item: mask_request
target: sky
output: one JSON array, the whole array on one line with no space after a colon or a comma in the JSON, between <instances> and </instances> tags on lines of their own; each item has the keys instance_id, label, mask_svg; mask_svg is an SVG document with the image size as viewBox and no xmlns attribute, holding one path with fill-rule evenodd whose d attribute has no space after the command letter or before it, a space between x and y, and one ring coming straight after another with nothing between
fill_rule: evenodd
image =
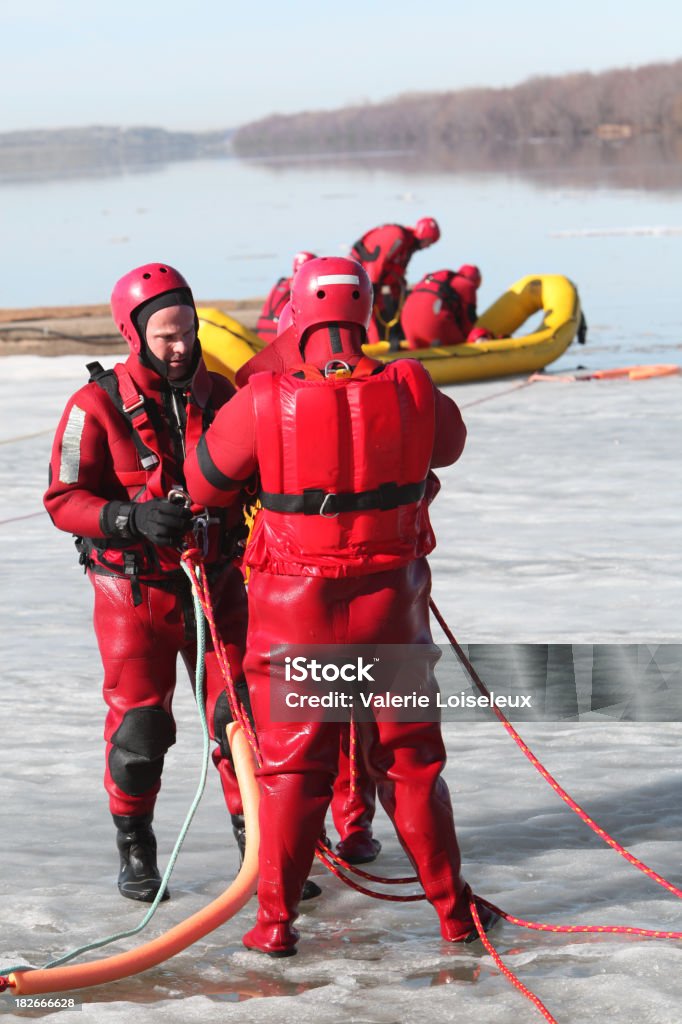
<instances>
[{"instance_id":1,"label":"sky","mask_svg":"<svg viewBox=\"0 0 682 1024\"><path fill-rule=\"evenodd\" d=\"M477 3L437 0L423 6L412 0L346 0L340 5L231 0L146 0L116 0L106 6L83 0L4 0L0 7L0 33L3 55L0 65L0 131L99 124L160 126L172 129L198 130L234 127L263 116L377 101L406 92L451 90L479 86L510 86L535 75L597 70L679 59L682 54L682 8L668 0L629 5L613 0L574 0L569 4L550 5L528 0L481 0Z\"/></svg>"}]
</instances>

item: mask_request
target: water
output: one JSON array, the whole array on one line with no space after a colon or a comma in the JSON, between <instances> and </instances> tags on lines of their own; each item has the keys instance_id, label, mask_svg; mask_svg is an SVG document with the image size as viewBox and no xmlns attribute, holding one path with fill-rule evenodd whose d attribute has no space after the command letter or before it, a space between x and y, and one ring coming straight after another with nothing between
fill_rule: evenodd
<instances>
[{"instance_id":1,"label":"water","mask_svg":"<svg viewBox=\"0 0 682 1024\"><path fill-rule=\"evenodd\" d=\"M564 273L577 283L592 332L587 351L573 347L556 367L617 365L627 362L681 362L679 271L682 260L682 174L674 168L664 186L653 191L627 182L648 180L646 170L623 179L601 168L571 173L561 166L528 172L456 171L415 167L411 158L395 156L381 160L337 160L292 163L203 160L133 171L118 176L0 184L0 221L7 260L0 296L0 306L57 305L106 301L115 279L136 264L156 259L178 264L202 299L264 296L276 278L289 271L292 253L302 248L324 254L343 254L368 227L387 221L414 223L421 215L435 215L442 227L441 242L413 258L409 276L414 281L429 271L473 261L484 270L479 306L488 305L511 283L527 273Z\"/></svg>"}]
</instances>

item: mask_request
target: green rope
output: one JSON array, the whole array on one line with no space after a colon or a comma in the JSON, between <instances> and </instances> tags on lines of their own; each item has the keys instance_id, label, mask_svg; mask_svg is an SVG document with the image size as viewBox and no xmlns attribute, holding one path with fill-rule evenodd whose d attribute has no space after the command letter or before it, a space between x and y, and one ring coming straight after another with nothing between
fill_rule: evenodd
<instances>
[{"instance_id":1,"label":"green rope","mask_svg":"<svg viewBox=\"0 0 682 1024\"><path fill-rule=\"evenodd\" d=\"M210 747L210 741L203 696L204 689L205 649L205 619L191 574L183 561L181 566L191 582L197 631L197 651L195 675L195 694L203 737L202 763L199 783L194 797L162 878L161 885L153 902L141 922L134 928L118 932L100 940L81 946L66 954L45 964L43 969L56 967L74 959L84 953L137 934L145 928L155 913L171 876L178 856L204 791L207 775ZM25 971L35 969L24 964L8 967L0 967L0 976L16 971Z\"/></svg>"}]
</instances>

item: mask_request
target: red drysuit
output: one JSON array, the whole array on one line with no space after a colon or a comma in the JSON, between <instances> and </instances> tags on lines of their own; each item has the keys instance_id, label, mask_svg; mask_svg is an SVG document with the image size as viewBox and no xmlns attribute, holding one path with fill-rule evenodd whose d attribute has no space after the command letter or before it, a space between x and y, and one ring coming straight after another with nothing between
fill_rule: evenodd
<instances>
[{"instance_id":1,"label":"red drysuit","mask_svg":"<svg viewBox=\"0 0 682 1024\"><path fill-rule=\"evenodd\" d=\"M460 294L455 285L457 278L453 271L443 270L426 275L411 291L404 304L401 315L402 328L410 349L426 348L432 345L453 346L466 341L471 325Z\"/></svg>"},{"instance_id":2,"label":"red drysuit","mask_svg":"<svg viewBox=\"0 0 682 1024\"><path fill-rule=\"evenodd\" d=\"M291 952L299 936L293 926L303 882L310 868L338 769L339 723L283 723L272 720L270 710L271 648L284 644L372 643L429 644L430 573L425 557L436 543L428 518L427 477L431 468L455 462L463 449L466 431L455 403L435 388L425 370L416 361L402 360L384 366L358 357L352 377L326 377L309 363L284 375L256 374L217 417L184 465L188 487L195 500L217 504L230 502L232 489L259 468L262 506L245 559L251 567L246 672L263 763L259 773L262 798L258 925L244 938L246 946L275 954ZM437 722L357 724L364 759L377 782L379 796L439 918L444 938L461 940L472 928L448 790L441 776L446 754Z\"/></svg>"},{"instance_id":3,"label":"red drysuit","mask_svg":"<svg viewBox=\"0 0 682 1024\"><path fill-rule=\"evenodd\" d=\"M278 322L283 309L290 297L291 277L280 277L272 288L264 303L256 328L256 333L267 342L272 342L277 335Z\"/></svg>"},{"instance_id":4,"label":"red drysuit","mask_svg":"<svg viewBox=\"0 0 682 1024\"><path fill-rule=\"evenodd\" d=\"M113 541L106 538L101 519L107 502L166 497L173 486L184 487L182 461L185 447L195 443L218 409L235 393L226 378L208 372L201 360L189 387L175 388L134 356L116 367L115 381L111 374L95 374L113 387L129 407L136 407L131 419L126 417L104 386L92 380L69 400L55 435L45 505L57 528L77 535L81 558L94 589L94 624L104 668L103 694L109 709L105 722L106 756L105 782L112 814L139 817L152 811L161 782L164 755L175 740L172 700L176 681L176 660L180 652L194 678L195 641L194 618L189 584L180 567L178 548L155 546L146 539ZM230 550L241 515L236 504L231 510L209 510L207 567L212 578L217 624L226 644L235 683L244 686L241 666L246 634L247 607L242 575L234 565ZM211 733L218 745L213 755L231 814L241 813L241 803L225 737L225 726L231 718L223 683L209 636L205 681L207 716Z\"/></svg>"},{"instance_id":5,"label":"red drysuit","mask_svg":"<svg viewBox=\"0 0 682 1024\"><path fill-rule=\"evenodd\" d=\"M351 251L351 257L364 267L374 287L374 306L372 319L368 327L368 341L373 342L387 339L388 324L399 312L407 288L406 275L407 267L411 257L421 247L412 228L396 224L386 224L369 231L356 242Z\"/></svg>"}]
</instances>

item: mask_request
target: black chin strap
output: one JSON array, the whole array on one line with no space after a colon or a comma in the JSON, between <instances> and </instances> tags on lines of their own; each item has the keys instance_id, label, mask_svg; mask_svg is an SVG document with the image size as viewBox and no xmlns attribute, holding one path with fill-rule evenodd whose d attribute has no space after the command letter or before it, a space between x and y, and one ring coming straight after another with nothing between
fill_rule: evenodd
<instances>
[{"instance_id":1,"label":"black chin strap","mask_svg":"<svg viewBox=\"0 0 682 1024\"><path fill-rule=\"evenodd\" d=\"M337 323L331 323L328 327L332 354L338 354L343 352L343 347L339 327Z\"/></svg>"}]
</instances>

